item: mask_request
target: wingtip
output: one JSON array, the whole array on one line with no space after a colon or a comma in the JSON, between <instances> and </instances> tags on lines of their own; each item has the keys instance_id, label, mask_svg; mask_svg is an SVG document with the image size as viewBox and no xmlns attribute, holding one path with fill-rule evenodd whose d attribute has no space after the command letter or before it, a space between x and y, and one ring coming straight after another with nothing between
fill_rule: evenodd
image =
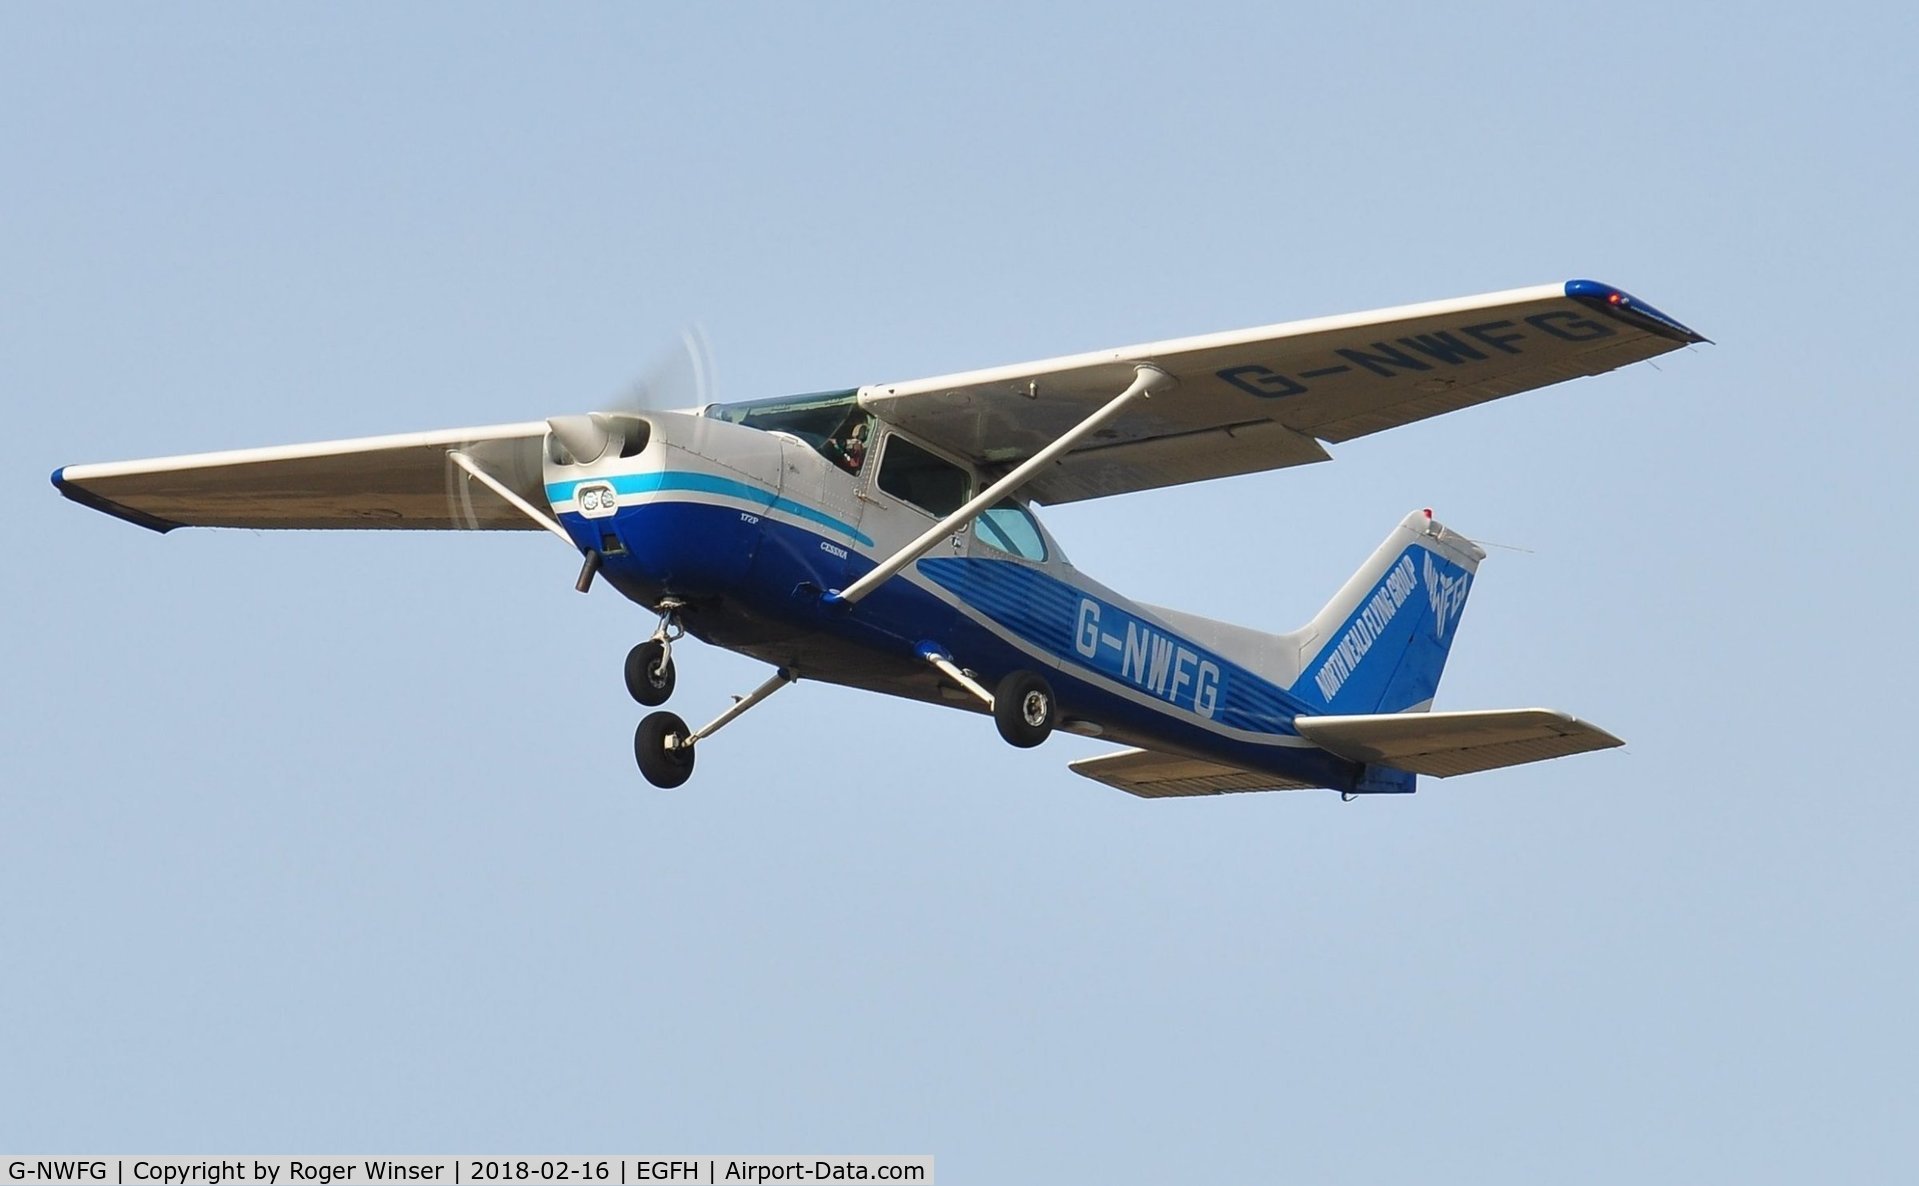
<instances>
[{"instance_id":1,"label":"wingtip","mask_svg":"<svg viewBox=\"0 0 1919 1186\"><path fill-rule=\"evenodd\" d=\"M1598 726L1570 712L1560 709L1540 707L1531 711L1549 715L1568 733L1583 733L1599 741L1595 748L1600 749L1623 747L1626 742L1608 730Z\"/></svg>"},{"instance_id":2,"label":"wingtip","mask_svg":"<svg viewBox=\"0 0 1919 1186\"><path fill-rule=\"evenodd\" d=\"M70 466L61 466L53 471L50 477L51 483L62 496L78 504L158 533L164 534L185 525L180 523L130 508L91 492L67 480L65 475Z\"/></svg>"},{"instance_id":3,"label":"wingtip","mask_svg":"<svg viewBox=\"0 0 1919 1186\"><path fill-rule=\"evenodd\" d=\"M1613 317L1663 337L1686 344L1710 344L1710 340L1667 314L1614 286L1590 279L1576 279L1565 282L1565 295Z\"/></svg>"}]
</instances>

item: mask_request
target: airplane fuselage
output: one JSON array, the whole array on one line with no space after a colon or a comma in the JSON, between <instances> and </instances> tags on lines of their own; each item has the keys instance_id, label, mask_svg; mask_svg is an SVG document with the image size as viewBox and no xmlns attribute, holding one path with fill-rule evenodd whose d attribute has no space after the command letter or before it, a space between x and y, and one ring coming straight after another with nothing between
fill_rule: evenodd
<instances>
[{"instance_id":1,"label":"airplane fuselage","mask_svg":"<svg viewBox=\"0 0 1919 1186\"><path fill-rule=\"evenodd\" d=\"M863 457L851 462L815 442L706 415L655 413L643 445L586 465L549 452L545 474L548 503L580 549L600 552L603 576L625 596L650 609L673 597L689 634L810 678L983 713L987 706L929 665L924 656L934 648L989 687L1011 671L1037 670L1055 689L1064 730L1345 790L1401 788L1298 737L1291 720L1314 707L1153 609L1134 602L1078 572L1028 509L1008 506L992 521L962 529L855 605L834 607L822 594L846 587L932 526L947 507L921 508L897 492L919 493L885 457L891 448L918 461L921 490L942 491L957 480L924 457L935 452L875 420ZM940 457L976 489L983 479L954 458Z\"/></svg>"}]
</instances>

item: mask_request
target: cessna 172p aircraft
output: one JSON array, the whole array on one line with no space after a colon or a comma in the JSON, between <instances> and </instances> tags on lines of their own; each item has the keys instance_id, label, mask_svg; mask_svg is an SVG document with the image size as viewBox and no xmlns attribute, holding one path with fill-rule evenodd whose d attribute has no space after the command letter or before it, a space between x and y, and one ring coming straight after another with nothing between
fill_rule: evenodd
<instances>
[{"instance_id":1,"label":"cessna 172p aircraft","mask_svg":"<svg viewBox=\"0 0 1919 1186\"><path fill-rule=\"evenodd\" d=\"M1417 774L1449 776L1616 746L1619 739L1571 715L1542 709L1436 712L1429 709L1483 550L1423 512L1410 513L1314 619L1293 633L1273 634L1131 601L1074 569L1031 508L1328 460L1325 446L1571 378L1598 374L1706 339L1608 284L1574 282L1141 345L927 379L688 410L562 415L540 422L61 468L52 482L69 499L163 533L180 526L550 530L582 554L581 592L598 577L659 616L657 628L626 657L626 686L641 705L660 706L675 688L675 643L687 634L768 662L775 674L698 730L664 710L639 722L634 749L643 776L662 788L683 784L708 738L783 686L804 677L991 714L1006 742L1034 747L1057 727L1130 747L1070 764L1083 775L1145 798L1318 787L1350 794L1413 792Z\"/></svg>"}]
</instances>

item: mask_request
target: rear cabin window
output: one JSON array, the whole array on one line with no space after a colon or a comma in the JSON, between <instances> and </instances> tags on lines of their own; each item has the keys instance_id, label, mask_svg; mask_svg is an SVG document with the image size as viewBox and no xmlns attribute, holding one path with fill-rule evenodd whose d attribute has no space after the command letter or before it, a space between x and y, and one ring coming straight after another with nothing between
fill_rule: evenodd
<instances>
[{"instance_id":1,"label":"rear cabin window","mask_svg":"<svg viewBox=\"0 0 1919 1186\"><path fill-rule=\"evenodd\" d=\"M1008 499L985 511L976 522L975 531L978 538L995 549L1035 562L1044 561L1047 556L1044 540L1032 515L1023 507Z\"/></svg>"},{"instance_id":2,"label":"rear cabin window","mask_svg":"<svg viewBox=\"0 0 1919 1186\"><path fill-rule=\"evenodd\" d=\"M944 516L963 506L969 496L970 478L966 470L900 437L892 436L886 443L880 465L877 481L880 490L911 504L935 516Z\"/></svg>"}]
</instances>

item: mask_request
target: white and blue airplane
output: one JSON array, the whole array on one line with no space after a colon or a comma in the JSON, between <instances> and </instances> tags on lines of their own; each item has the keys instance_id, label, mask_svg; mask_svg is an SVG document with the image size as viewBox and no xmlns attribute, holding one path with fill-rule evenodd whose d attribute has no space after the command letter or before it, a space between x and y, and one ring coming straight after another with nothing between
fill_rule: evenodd
<instances>
[{"instance_id":1,"label":"white and blue airplane","mask_svg":"<svg viewBox=\"0 0 1919 1186\"><path fill-rule=\"evenodd\" d=\"M1129 747L1070 764L1075 772L1145 798L1322 787L1348 795L1413 792L1418 774L1449 776L1616 746L1619 738L1553 710L1431 711L1436 689L1483 551L1424 512L1410 513L1309 624L1289 633L1268 633L1132 601L1074 569L1032 508L1328 460L1325 446L1571 378L1598 374L1706 339L1658 310L1604 283L1580 281L1140 345L913 381L678 411L602 412L529 423L61 468L52 481L65 497L145 527L547 529L582 554L581 592L598 577L658 616L657 628L626 657L626 685L639 704L657 708L675 689L675 643L687 634L772 664L775 674L698 730L667 710L645 716L635 734L640 772L661 788L683 784L709 737L785 685L805 677L990 714L1007 743L1034 747L1058 728Z\"/></svg>"}]
</instances>

